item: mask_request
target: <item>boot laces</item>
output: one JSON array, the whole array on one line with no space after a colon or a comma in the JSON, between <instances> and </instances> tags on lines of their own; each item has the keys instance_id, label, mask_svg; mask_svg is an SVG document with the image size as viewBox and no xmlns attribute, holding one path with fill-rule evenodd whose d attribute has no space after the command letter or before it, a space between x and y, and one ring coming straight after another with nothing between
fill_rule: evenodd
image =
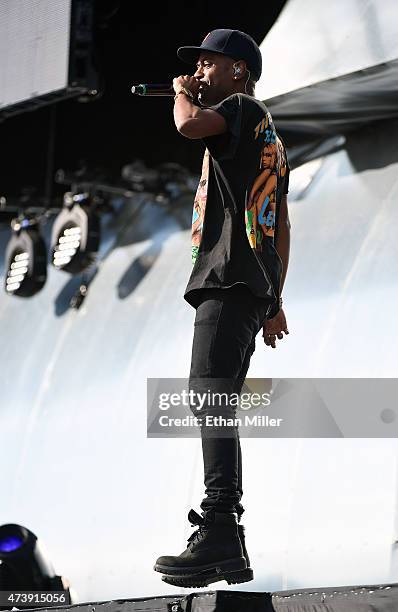
<instances>
[{"instance_id":1,"label":"boot laces","mask_svg":"<svg viewBox=\"0 0 398 612\"><path fill-rule=\"evenodd\" d=\"M201 516L192 509L191 509L188 515L188 519L192 526L198 526L198 529L192 533L188 540L188 547L192 547L195 543L200 542L203 538L205 534L208 529L208 522Z\"/></svg>"}]
</instances>

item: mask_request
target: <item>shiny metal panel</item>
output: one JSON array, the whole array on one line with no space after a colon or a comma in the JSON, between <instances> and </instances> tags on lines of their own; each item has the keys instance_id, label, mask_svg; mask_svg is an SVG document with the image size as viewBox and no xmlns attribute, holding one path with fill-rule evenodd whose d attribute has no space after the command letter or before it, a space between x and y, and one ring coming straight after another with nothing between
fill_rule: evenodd
<instances>
[{"instance_id":1,"label":"shiny metal panel","mask_svg":"<svg viewBox=\"0 0 398 612\"><path fill-rule=\"evenodd\" d=\"M396 0L336 0L329 2L314 0L289 0L272 28L260 46L263 58L263 74L256 88L256 96L263 100L315 83L336 77L398 58L398 38L396 34L398 18L398 5Z\"/></svg>"}]
</instances>

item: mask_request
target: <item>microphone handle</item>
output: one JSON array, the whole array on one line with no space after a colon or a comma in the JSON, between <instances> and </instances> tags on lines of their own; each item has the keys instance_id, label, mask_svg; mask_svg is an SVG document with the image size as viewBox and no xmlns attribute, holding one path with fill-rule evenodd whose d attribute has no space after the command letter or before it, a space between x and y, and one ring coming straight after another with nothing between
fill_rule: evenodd
<instances>
[{"instance_id":1,"label":"microphone handle","mask_svg":"<svg viewBox=\"0 0 398 612\"><path fill-rule=\"evenodd\" d=\"M131 93L143 96L174 96L175 94L174 88L171 84L167 83L168 84L143 84L135 85L131 87Z\"/></svg>"}]
</instances>

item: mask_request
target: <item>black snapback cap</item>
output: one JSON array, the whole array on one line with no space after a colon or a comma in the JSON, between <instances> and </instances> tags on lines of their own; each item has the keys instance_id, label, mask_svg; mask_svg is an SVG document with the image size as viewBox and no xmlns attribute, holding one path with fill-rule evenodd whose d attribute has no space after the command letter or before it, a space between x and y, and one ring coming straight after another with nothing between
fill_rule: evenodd
<instances>
[{"instance_id":1,"label":"black snapback cap","mask_svg":"<svg viewBox=\"0 0 398 612\"><path fill-rule=\"evenodd\" d=\"M262 69L262 58L260 50L257 44L252 37L245 33L238 30L224 29L217 29L210 32L204 39L200 47L194 46L186 46L178 48L177 53L178 57L185 62L193 64L197 61L202 51L208 51L225 55L236 60L245 60L252 77L254 80L258 81L261 75Z\"/></svg>"}]
</instances>

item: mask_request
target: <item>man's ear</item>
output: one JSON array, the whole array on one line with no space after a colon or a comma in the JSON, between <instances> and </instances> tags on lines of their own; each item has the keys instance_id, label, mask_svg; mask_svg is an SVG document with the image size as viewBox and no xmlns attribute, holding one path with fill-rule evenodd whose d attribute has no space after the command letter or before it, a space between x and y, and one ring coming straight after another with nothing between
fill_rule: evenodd
<instances>
[{"instance_id":1,"label":"man's ear","mask_svg":"<svg viewBox=\"0 0 398 612\"><path fill-rule=\"evenodd\" d=\"M233 78L237 80L240 79L244 77L246 72L246 62L243 60L239 60L234 62L232 67L233 71Z\"/></svg>"}]
</instances>

